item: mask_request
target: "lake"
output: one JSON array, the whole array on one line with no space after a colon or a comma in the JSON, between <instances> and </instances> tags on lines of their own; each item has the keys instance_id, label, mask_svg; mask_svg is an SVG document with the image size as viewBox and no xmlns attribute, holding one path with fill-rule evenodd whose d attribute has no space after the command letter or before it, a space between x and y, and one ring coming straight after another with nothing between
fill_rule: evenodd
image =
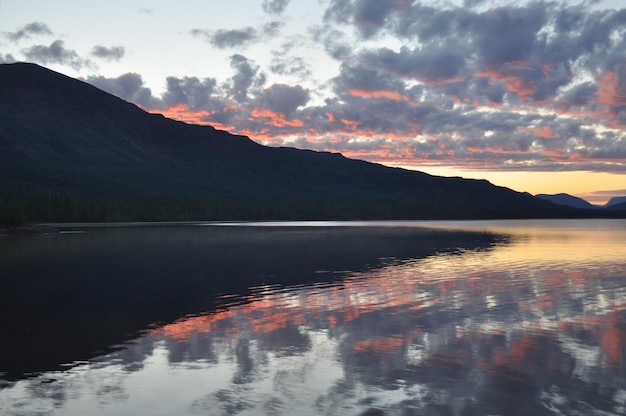
<instances>
[{"instance_id":1,"label":"lake","mask_svg":"<svg viewBox=\"0 0 626 416\"><path fill-rule=\"evenodd\" d=\"M0 242L1 291L0 296L0 415L622 415L626 414L626 220L505 220L500 221L231 223L191 224L128 227L65 225L58 234L1 237Z\"/></svg>"}]
</instances>

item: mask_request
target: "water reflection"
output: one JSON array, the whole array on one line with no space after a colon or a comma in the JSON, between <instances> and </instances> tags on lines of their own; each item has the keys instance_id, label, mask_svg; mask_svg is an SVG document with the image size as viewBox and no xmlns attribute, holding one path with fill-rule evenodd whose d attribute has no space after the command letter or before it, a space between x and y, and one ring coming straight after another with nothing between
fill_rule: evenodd
<instances>
[{"instance_id":1,"label":"water reflection","mask_svg":"<svg viewBox=\"0 0 626 416\"><path fill-rule=\"evenodd\" d=\"M0 393L0 408L8 414L243 414L289 415L294 414L390 414L471 415L626 414L626 228L624 222L610 221L599 223L550 223L522 229L500 221L491 228L513 233L510 241L491 250L472 248L420 257L388 258L379 266L341 274L344 279L305 284L254 286L245 297L221 296L214 310L185 317L153 329L117 350L65 371L47 372L37 377L8 384ZM470 223L472 227L489 228L487 224Z\"/></svg>"}]
</instances>

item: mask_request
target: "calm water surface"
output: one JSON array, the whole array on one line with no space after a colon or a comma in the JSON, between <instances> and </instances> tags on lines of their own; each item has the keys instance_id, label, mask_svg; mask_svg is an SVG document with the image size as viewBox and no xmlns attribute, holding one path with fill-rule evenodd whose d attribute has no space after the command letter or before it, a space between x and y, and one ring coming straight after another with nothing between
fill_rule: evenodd
<instances>
[{"instance_id":1,"label":"calm water surface","mask_svg":"<svg viewBox=\"0 0 626 416\"><path fill-rule=\"evenodd\" d=\"M587 220L583 221L545 221L207 224L198 226L94 230L78 226L65 230L72 233L50 236L6 237L0 240L4 295L0 295L3 333L0 363L0 415L562 415L626 415L626 220ZM444 229L472 231L465 234Z\"/></svg>"}]
</instances>

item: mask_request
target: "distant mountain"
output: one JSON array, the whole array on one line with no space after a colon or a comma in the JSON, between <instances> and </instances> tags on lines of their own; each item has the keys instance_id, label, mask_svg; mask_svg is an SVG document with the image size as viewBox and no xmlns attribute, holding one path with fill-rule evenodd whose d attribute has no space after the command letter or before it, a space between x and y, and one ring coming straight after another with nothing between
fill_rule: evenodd
<instances>
[{"instance_id":1,"label":"distant mountain","mask_svg":"<svg viewBox=\"0 0 626 416\"><path fill-rule=\"evenodd\" d=\"M190 125L146 112L135 106L87 84L33 64L0 64L0 223L20 222L24 217L36 221L212 220L269 219L404 219L562 217L588 215L583 211L561 206L481 180L441 177L346 158L339 154L262 146L245 137L234 135L206 126Z\"/></svg>"},{"instance_id":2,"label":"distant mountain","mask_svg":"<svg viewBox=\"0 0 626 416\"><path fill-rule=\"evenodd\" d=\"M626 203L626 196L623 196L619 197L613 197L603 206L608 207L614 208L618 205L621 205L625 203Z\"/></svg>"},{"instance_id":3,"label":"distant mountain","mask_svg":"<svg viewBox=\"0 0 626 416\"><path fill-rule=\"evenodd\" d=\"M622 203L613 204L605 207L605 209L610 210L626 211L626 202L622 202Z\"/></svg>"},{"instance_id":4,"label":"distant mountain","mask_svg":"<svg viewBox=\"0 0 626 416\"><path fill-rule=\"evenodd\" d=\"M550 201L556 204L561 205L584 209L592 209L599 208L599 206L594 205L585 200L581 198L577 197L564 193L557 194L537 194L536 197L546 200Z\"/></svg>"}]
</instances>

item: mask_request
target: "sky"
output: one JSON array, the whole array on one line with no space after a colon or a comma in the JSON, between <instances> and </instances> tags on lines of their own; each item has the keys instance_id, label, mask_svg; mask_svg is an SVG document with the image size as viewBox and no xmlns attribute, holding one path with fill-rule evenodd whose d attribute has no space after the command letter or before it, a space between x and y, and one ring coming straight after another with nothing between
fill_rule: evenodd
<instances>
[{"instance_id":1,"label":"sky","mask_svg":"<svg viewBox=\"0 0 626 416\"><path fill-rule=\"evenodd\" d=\"M341 153L348 157L441 175L488 179L491 183L534 194L567 192L601 205L613 196L626 196L626 7L621 0L555 2L468 0L426 1L396 0L206 0L202 1L114 0L87 3L79 0L0 0L0 63L33 62L87 82L150 111L190 123L209 124L271 146L286 146Z\"/></svg>"}]
</instances>

